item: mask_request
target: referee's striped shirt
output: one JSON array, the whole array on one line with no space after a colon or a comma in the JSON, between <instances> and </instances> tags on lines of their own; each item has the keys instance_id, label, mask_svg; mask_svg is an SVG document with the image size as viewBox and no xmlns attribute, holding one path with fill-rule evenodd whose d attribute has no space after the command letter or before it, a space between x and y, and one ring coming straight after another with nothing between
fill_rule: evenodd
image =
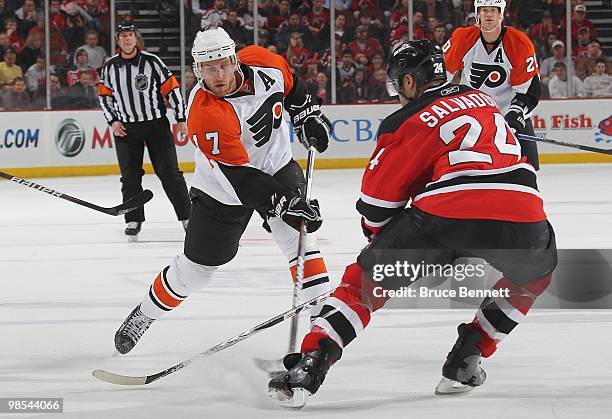
<instances>
[{"instance_id":1,"label":"referee's striped shirt","mask_svg":"<svg viewBox=\"0 0 612 419\"><path fill-rule=\"evenodd\" d=\"M118 54L109 59L102 68L99 86L99 100L106 119L109 125L116 121L127 122L138 122L149 121L162 118L167 114L163 96L168 96L169 102L175 114L176 122L186 121L185 104L180 91L179 83L158 56L144 51L139 51L135 57L127 60L123 58Z\"/></svg>"}]
</instances>

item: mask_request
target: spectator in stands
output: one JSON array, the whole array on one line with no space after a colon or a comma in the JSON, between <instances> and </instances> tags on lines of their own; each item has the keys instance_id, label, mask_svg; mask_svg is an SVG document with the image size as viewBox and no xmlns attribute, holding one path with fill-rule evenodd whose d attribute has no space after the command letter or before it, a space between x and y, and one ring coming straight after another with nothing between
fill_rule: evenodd
<instances>
[{"instance_id":1,"label":"spectator in stands","mask_svg":"<svg viewBox=\"0 0 612 419\"><path fill-rule=\"evenodd\" d=\"M89 65L89 57L87 52L83 49L80 49L75 52L76 65L71 66L70 70L66 74L66 81L68 86L70 87L79 81L81 71L82 72L89 72L91 76L92 80L92 84L98 85L98 75L97 71L93 67Z\"/></svg>"},{"instance_id":2,"label":"spectator in stands","mask_svg":"<svg viewBox=\"0 0 612 419\"><path fill-rule=\"evenodd\" d=\"M368 85L370 93L370 101L375 102L387 102L393 99L389 96L386 84L387 78L386 71L382 69L378 69L374 74L374 78Z\"/></svg>"},{"instance_id":3,"label":"spectator in stands","mask_svg":"<svg viewBox=\"0 0 612 419\"><path fill-rule=\"evenodd\" d=\"M610 73L610 65L608 57L605 56L601 50L601 46L598 39L592 39L588 45L586 54L578 58L576 62L576 75L582 79L583 79L594 73L596 65L597 59L601 58L607 62L607 72Z\"/></svg>"},{"instance_id":4,"label":"spectator in stands","mask_svg":"<svg viewBox=\"0 0 612 419\"><path fill-rule=\"evenodd\" d=\"M436 18L438 22L447 20L448 10L447 6L443 0L415 0L414 5L414 10L422 13L425 19Z\"/></svg>"},{"instance_id":5,"label":"spectator in stands","mask_svg":"<svg viewBox=\"0 0 612 419\"><path fill-rule=\"evenodd\" d=\"M254 29L255 25L254 20L254 0L247 0L247 7L242 9L241 18L243 22L245 27L249 33L249 39L254 39ZM258 16L258 30L262 31L263 30L267 31L267 18L260 13Z\"/></svg>"},{"instance_id":6,"label":"spectator in stands","mask_svg":"<svg viewBox=\"0 0 612 419\"><path fill-rule=\"evenodd\" d=\"M61 8L61 0L51 0L49 9L50 17L50 21L54 24L62 31L66 26L67 15Z\"/></svg>"},{"instance_id":7,"label":"spectator in stands","mask_svg":"<svg viewBox=\"0 0 612 419\"><path fill-rule=\"evenodd\" d=\"M101 67L104 63L107 55L104 49L98 45L98 35L96 31L92 30L87 30L85 37L85 44L78 48L77 50L84 50L87 52L89 59L89 64L96 70ZM74 63L76 66L76 55L75 53Z\"/></svg>"},{"instance_id":8,"label":"spectator in stands","mask_svg":"<svg viewBox=\"0 0 612 419\"><path fill-rule=\"evenodd\" d=\"M36 25L37 15L44 13L40 10L37 10L34 0L24 0L23 6L15 11L15 15L18 19L18 30L21 36L25 38L32 27Z\"/></svg>"},{"instance_id":9,"label":"spectator in stands","mask_svg":"<svg viewBox=\"0 0 612 419\"><path fill-rule=\"evenodd\" d=\"M16 65L16 52L10 48L5 51L4 56L4 62L0 63L0 87L5 91L9 90L13 83L13 80L18 77L23 77L23 72L20 66Z\"/></svg>"},{"instance_id":10,"label":"spectator in stands","mask_svg":"<svg viewBox=\"0 0 612 419\"><path fill-rule=\"evenodd\" d=\"M192 90L196 85L197 84L197 80L194 74L191 70L187 69L185 72L184 87L185 85L185 95L188 99Z\"/></svg>"},{"instance_id":11,"label":"spectator in stands","mask_svg":"<svg viewBox=\"0 0 612 419\"><path fill-rule=\"evenodd\" d=\"M352 41L354 36L351 30L347 29L346 24L347 20L345 15L341 14L337 14L335 22L335 35L340 37L341 41L346 44Z\"/></svg>"},{"instance_id":12,"label":"spectator in stands","mask_svg":"<svg viewBox=\"0 0 612 419\"><path fill-rule=\"evenodd\" d=\"M536 46L544 44L546 41L548 36L552 33L558 36L558 26L554 24L550 11L544 11L541 21L537 23L532 26L529 32L530 37Z\"/></svg>"},{"instance_id":13,"label":"spectator in stands","mask_svg":"<svg viewBox=\"0 0 612 419\"><path fill-rule=\"evenodd\" d=\"M331 103L330 87L328 83L328 79L327 75L323 72L318 72L316 79L316 84L308 84L307 89L309 93L321 99L323 104Z\"/></svg>"},{"instance_id":14,"label":"spectator in stands","mask_svg":"<svg viewBox=\"0 0 612 419\"><path fill-rule=\"evenodd\" d=\"M471 13L467 15L465 22L465 26L475 26L476 24L476 17L475 13Z\"/></svg>"},{"instance_id":15,"label":"spectator in stands","mask_svg":"<svg viewBox=\"0 0 612 419\"><path fill-rule=\"evenodd\" d=\"M347 48L351 51L356 62L362 69L366 67L375 54L383 54L383 49L379 42L374 38L368 37L367 26L358 26L356 29L356 36L355 40L348 44Z\"/></svg>"},{"instance_id":16,"label":"spectator in stands","mask_svg":"<svg viewBox=\"0 0 612 419\"><path fill-rule=\"evenodd\" d=\"M276 54L278 54L278 50L276 46L276 45L271 44L269 45L268 45L266 49Z\"/></svg>"},{"instance_id":17,"label":"spectator in stands","mask_svg":"<svg viewBox=\"0 0 612 419\"><path fill-rule=\"evenodd\" d=\"M4 60L4 52L9 48L10 48L8 36L5 32L0 32L0 62Z\"/></svg>"},{"instance_id":18,"label":"spectator in stands","mask_svg":"<svg viewBox=\"0 0 612 419\"><path fill-rule=\"evenodd\" d=\"M14 11L9 8L6 4L6 0L0 0L0 29L4 30L6 22L6 19L10 17L14 17Z\"/></svg>"},{"instance_id":19,"label":"spectator in stands","mask_svg":"<svg viewBox=\"0 0 612 419\"><path fill-rule=\"evenodd\" d=\"M36 59L35 63L29 67L25 73L25 78L27 89L30 94L33 98L40 94L44 95L44 91L46 87L45 82L46 75L45 68L45 58L43 54L39 54Z\"/></svg>"},{"instance_id":20,"label":"spectator in stands","mask_svg":"<svg viewBox=\"0 0 612 419\"><path fill-rule=\"evenodd\" d=\"M386 65L383 59L383 54L375 54L366 69L366 79L368 82L373 78L375 73L379 70L382 69L386 71Z\"/></svg>"},{"instance_id":21,"label":"spectator in stands","mask_svg":"<svg viewBox=\"0 0 612 419\"><path fill-rule=\"evenodd\" d=\"M62 34L63 38L67 41L68 51L74 51L79 45L85 37L85 22L83 18L79 15L75 15L73 16L68 16L67 19L65 28L62 30Z\"/></svg>"},{"instance_id":22,"label":"spectator in stands","mask_svg":"<svg viewBox=\"0 0 612 419\"><path fill-rule=\"evenodd\" d=\"M583 56L587 53L587 49L591 39L589 29L588 27L583 27L578 30L578 36L577 40L576 45L572 50L572 56L574 60L579 57Z\"/></svg>"},{"instance_id":23,"label":"spectator in stands","mask_svg":"<svg viewBox=\"0 0 612 419\"><path fill-rule=\"evenodd\" d=\"M66 58L68 51L68 43L63 37L61 29L55 21L51 20L51 24L49 25L50 41L50 51L51 55L50 62L51 65L62 66L66 66ZM44 45L45 28L44 15L40 13L37 18L37 24L30 30L29 35L37 33ZM65 25L63 29L67 29ZM84 39L82 35L80 39Z\"/></svg>"},{"instance_id":24,"label":"spectator in stands","mask_svg":"<svg viewBox=\"0 0 612 419\"><path fill-rule=\"evenodd\" d=\"M280 0L277 5L273 6L270 16L268 16L268 28L272 34L276 34L279 32L281 24L289 19L290 13L290 4L289 0Z\"/></svg>"},{"instance_id":25,"label":"spectator in stands","mask_svg":"<svg viewBox=\"0 0 612 419\"><path fill-rule=\"evenodd\" d=\"M585 4L577 4L574 8L574 15L571 21L571 30L572 42L575 42L578 36L578 32L580 28L585 27L589 27L590 36L594 38L597 37L596 29L594 24L586 18L586 14L587 10ZM565 21L563 21L562 26L562 33L566 33L567 28L566 27Z\"/></svg>"},{"instance_id":26,"label":"spectator in stands","mask_svg":"<svg viewBox=\"0 0 612 419\"><path fill-rule=\"evenodd\" d=\"M306 84L310 83L312 84L316 83L316 79L319 71L318 66L318 56L313 56L306 61L305 66L306 69L304 74L302 77L302 82Z\"/></svg>"},{"instance_id":27,"label":"spectator in stands","mask_svg":"<svg viewBox=\"0 0 612 419\"><path fill-rule=\"evenodd\" d=\"M612 77L608 74L606 74L606 70L607 64L606 60L602 58L598 58L596 61L595 70L593 74L587 77L584 81L584 89L586 97L612 97Z\"/></svg>"},{"instance_id":28,"label":"spectator in stands","mask_svg":"<svg viewBox=\"0 0 612 419\"><path fill-rule=\"evenodd\" d=\"M474 10L473 0L457 0L452 2L451 13L451 19L450 23L455 27L459 27L463 26L468 19L468 15L470 15Z\"/></svg>"},{"instance_id":29,"label":"spectator in stands","mask_svg":"<svg viewBox=\"0 0 612 419\"><path fill-rule=\"evenodd\" d=\"M79 74L79 81L71 86L68 90L68 94L72 100L71 109L93 109L98 107L98 98L96 88L92 86L92 77L90 71L81 71Z\"/></svg>"},{"instance_id":30,"label":"spectator in stands","mask_svg":"<svg viewBox=\"0 0 612 419\"><path fill-rule=\"evenodd\" d=\"M190 32L191 36L190 40L194 38L196 33L202 29L202 19L208 8L208 0L190 0L191 6Z\"/></svg>"},{"instance_id":31,"label":"spectator in stands","mask_svg":"<svg viewBox=\"0 0 612 419\"><path fill-rule=\"evenodd\" d=\"M291 34L290 46L287 49L284 55L290 66L294 70L296 74L301 76L303 74L304 68L306 61L310 56L310 51L304 47L302 36L299 32L295 32Z\"/></svg>"},{"instance_id":32,"label":"spectator in stands","mask_svg":"<svg viewBox=\"0 0 612 419\"><path fill-rule=\"evenodd\" d=\"M319 70L327 73L325 74L329 74L331 67L331 47L326 49L322 55L319 61ZM335 36L335 46L336 62L336 66L341 61L342 57L342 51L346 48L346 44L342 43L340 37L337 33Z\"/></svg>"},{"instance_id":33,"label":"spectator in stands","mask_svg":"<svg viewBox=\"0 0 612 419\"><path fill-rule=\"evenodd\" d=\"M16 51L21 50L25 43L24 38L23 39L17 30L18 25L17 24L17 19L13 17L5 19L6 25L6 32L9 38L9 43L10 47Z\"/></svg>"},{"instance_id":34,"label":"spectator in stands","mask_svg":"<svg viewBox=\"0 0 612 419\"><path fill-rule=\"evenodd\" d=\"M55 73L51 73L49 77L50 88L51 92L51 109L69 109L71 100L70 96L66 94L66 89L61 83L61 79L59 75ZM46 107L46 99L43 95L43 97L39 99L42 100L43 105L40 107Z\"/></svg>"},{"instance_id":35,"label":"spectator in stands","mask_svg":"<svg viewBox=\"0 0 612 419\"><path fill-rule=\"evenodd\" d=\"M238 10L228 10L227 14L227 18L222 22L221 26L228 34L232 38L236 44L236 48L240 49L253 41L254 40L248 38L248 33L246 29L242 23L238 18Z\"/></svg>"},{"instance_id":36,"label":"spectator in stands","mask_svg":"<svg viewBox=\"0 0 612 419\"><path fill-rule=\"evenodd\" d=\"M354 94L353 102L360 103L366 103L369 99L369 94L368 85L365 72L362 70L356 70L353 76Z\"/></svg>"},{"instance_id":37,"label":"spectator in stands","mask_svg":"<svg viewBox=\"0 0 612 419\"><path fill-rule=\"evenodd\" d=\"M341 85L351 78L356 70L356 67L353 60L353 54L351 50L347 49L342 52L342 57L340 62L337 67L337 78L336 76L337 87Z\"/></svg>"},{"instance_id":38,"label":"spectator in stands","mask_svg":"<svg viewBox=\"0 0 612 419\"><path fill-rule=\"evenodd\" d=\"M91 29L96 30L98 33L107 34L110 26L109 12L110 8L107 0L88 0L83 6L84 9L91 18L88 24Z\"/></svg>"},{"instance_id":39,"label":"spectator in stands","mask_svg":"<svg viewBox=\"0 0 612 419\"><path fill-rule=\"evenodd\" d=\"M553 54L553 50L552 46L554 42L558 40L558 35L554 33L549 33L546 38L546 41L537 47L536 52L538 60L539 65L541 65L542 61L547 58L551 57Z\"/></svg>"},{"instance_id":40,"label":"spectator in stands","mask_svg":"<svg viewBox=\"0 0 612 419\"><path fill-rule=\"evenodd\" d=\"M10 89L4 93L2 97L2 101L3 105L6 110L26 110L31 109L31 102L28 94L26 91L26 87L24 78L20 76L21 77L17 77L12 81Z\"/></svg>"},{"instance_id":41,"label":"spectator in stands","mask_svg":"<svg viewBox=\"0 0 612 419\"><path fill-rule=\"evenodd\" d=\"M415 11L413 15L413 39L416 40L425 39L425 22L423 13L419 11Z\"/></svg>"},{"instance_id":42,"label":"spectator in stands","mask_svg":"<svg viewBox=\"0 0 612 419\"><path fill-rule=\"evenodd\" d=\"M584 97L584 90L582 81L576 76L572 76L572 89L570 92L569 87L566 64L561 61L554 64L554 76L549 80L548 86L551 98L565 98Z\"/></svg>"},{"instance_id":43,"label":"spectator in stands","mask_svg":"<svg viewBox=\"0 0 612 419\"><path fill-rule=\"evenodd\" d=\"M566 69L569 64L572 69L572 73L575 74L575 69L573 61L568 61L565 55L565 50L564 43L560 40L558 40L553 43L552 47L553 51L553 55L548 58L543 60L540 66L540 75L542 84L547 84L553 75L553 71L554 65L558 62L563 62Z\"/></svg>"},{"instance_id":44,"label":"spectator in stands","mask_svg":"<svg viewBox=\"0 0 612 419\"><path fill-rule=\"evenodd\" d=\"M292 33L297 32L301 34L304 44L309 44L309 38L310 32L306 26L301 23L301 16L297 13L291 13L289 20L281 25L278 36L276 38L276 44L278 51L282 52L286 51L290 43Z\"/></svg>"},{"instance_id":45,"label":"spectator in stands","mask_svg":"<svg viewBox=\"0 0 612 419\"><path fill-rule=\"evenodd\" d=\"M356 18L358 18L361 13L365 11L369 13L375 13L377 8L376 0L352 0L352 9Z\"/></svg>"},{"instance_id":46,"label":"spectator in stands","mask_svg":"<svg viewBox=\"0 0 612 419\"><path fill-rule=\"evenodd\" d=\"M18 53L18 58L17 60L21 67L24 73L35 63L37 58L42 52L42 38L38 32L31 32L26 39L24 48Z\"/></svg>"},{"instance_id":47,"label":"spectator in stands","mask_svg":"<svg viewBox=\"0 0 612 419\"><path fill-rule=\"evenodd\" d=\"M373 17L370 13L362 12L359 17L359 25L367 27L368 35L369 38L374 38L379 41L381 45L385 42L387 35L387 30L385 25L383 22L385 22L384 15L382 18L382 22L380 18L373 19Z\"/></svg>"},{"instance_id":48,"label":"spectator in stands","mask_svg":"<svg viewBox=\"0 0 612 419\"><path fill-rule=\"evenodd\" d=\"M308 45L313 51L323 51L329 44L330 16L328 10L323 7L323 0L312 0L312 6L311 10L304 18L304 23L310 32L310 42Z\"/></svg>"},{"instance_id":49,"label":"spectator in stands","mask_svg":"<svg viewBox=\"0 0 612 419\"><path fill-rule=\"evenodd\" d=\"M389 24L391 29L394 29L400 26L408 26L408 14L409 0L401 0L397 6L395 7L391 16Z\"/></svg>"},{"instance_id":50,"label":"spectator in stands","mask_svg":"<svg viewBox=\"0 0 612 419\"><path fill-rule=\"evenodd\" d=\"M227 13L228 11L225 7L225 0L214 0L212 8L211 7L202 14L201 25L201 30L206 30L216 28L222 24L223 20L227 19Z\"/></svg>"},{"instance_id":51,"label":"spectator in stands","mask_svg":"<svg viewBox=\"0 0 612 419\"><path fill-rule=\"evenodd\" d=\"M447 34L446 29L446 27L442 24L438 24L433 31L432 40L434 43L441 47L445 46L444 45L447 41L448 40L446 34Z\"/></svg>"}]
</instances>

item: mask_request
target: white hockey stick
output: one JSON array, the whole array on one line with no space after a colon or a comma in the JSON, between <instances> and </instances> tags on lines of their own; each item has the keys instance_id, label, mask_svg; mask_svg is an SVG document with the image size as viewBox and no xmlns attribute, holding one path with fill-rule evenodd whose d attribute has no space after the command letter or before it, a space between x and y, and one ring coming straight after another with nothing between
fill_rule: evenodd
<instances>
[{"instance_id":1,"label":"white hockey stick","mask_svg":"<svg viewBox=\"0 0 612 419\"><path fill-rule=\"evenodd\" d=\"M295 307L243 332L196 355L160 372L144 376L131 376L118 374L102 370L95 370L91 373L95 378L108 383L120 385L145 385L160 379L181 369L190 366L196 359L210 356L277 324L282 322L287 319L295 317L301 312L323 301L329 297L333 291L329 291L321 295Z\"/></svg>"}]
</instances>

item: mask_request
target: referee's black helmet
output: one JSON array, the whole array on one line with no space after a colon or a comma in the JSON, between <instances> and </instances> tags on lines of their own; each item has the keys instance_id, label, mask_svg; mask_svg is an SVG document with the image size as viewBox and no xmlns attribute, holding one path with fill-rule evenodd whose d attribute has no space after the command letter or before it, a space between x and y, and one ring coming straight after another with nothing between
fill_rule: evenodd
<instances>
[{"instance_id":1,"label":"referee's black helmet","mask_svg":"<svg viewBox=\"0 0 612 419\"><path fill-rule=\"evenodd\" d=\"M117 25L115 32L116 36L118 37L120 33L127 32L135 32L137 31L136 27L133 22L122 22Z\"/></svg>"}]
</instances>

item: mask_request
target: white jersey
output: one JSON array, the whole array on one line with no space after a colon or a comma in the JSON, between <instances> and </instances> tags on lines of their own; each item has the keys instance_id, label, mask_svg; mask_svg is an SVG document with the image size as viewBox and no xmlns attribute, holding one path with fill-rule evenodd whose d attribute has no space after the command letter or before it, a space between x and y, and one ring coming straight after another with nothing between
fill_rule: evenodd
<instances>
[{"instance_id":1,"label":"white jersey","mask_svg":"<svg viewBox=\"0 0 612 419\"><path fill-rule=\"evenodd\" d=\"M533 44L525 34L511 27L503 27L500 40L489 53L485 48L479 27L471 26L456 29L449 40L444 46L445 58L448 77L450 81L458 70L462 70L460 83L482 91L492 97L505 115L515 94L526 94L530 87L535 76L539 83L539 72Z\"/></svg>"},{"instance_id":2,"label":"white jersey","mask_svg":"<svg viewBox=\"0 0 612 419\"><path fill-rule=\"evenodd\" d=\"M228 205L243 205L234 187L222 169L229 166L243 166L257 169L272 176L292 159L289 129L287 123L283 119L283 105L285 96L290 92L293 86L293 77L288 64L282 57L258 46L249 46L238 53L245 78L242 88L233 95L226 97L218 97L198 86L190 94L187 119L189 138L196 147L195 156L196 165L192 186L204 192L218 201Z\"/></svg>"}]
</instances>

